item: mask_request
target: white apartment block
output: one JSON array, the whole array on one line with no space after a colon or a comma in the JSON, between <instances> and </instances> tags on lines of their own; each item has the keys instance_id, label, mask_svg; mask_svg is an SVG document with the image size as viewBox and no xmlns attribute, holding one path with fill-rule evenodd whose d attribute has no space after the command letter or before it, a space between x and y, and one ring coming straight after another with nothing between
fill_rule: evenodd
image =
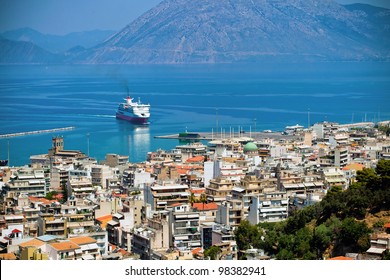
<instances>
[{"instance_id":1,"label":"white apartment block","mask_svg":"<svg viewBox=\"0 0 390 280\"><path fill-rule=\"evenodd\" d=\"M284 220L288 217L288 209L289 207L288 202L288 198L286 192L273 192L269 193L266 193L254 195L253 194L252 201L248 215L248 220L251 224L255 225L261 222L278 222Z\"/></svg>"}]
</instances>

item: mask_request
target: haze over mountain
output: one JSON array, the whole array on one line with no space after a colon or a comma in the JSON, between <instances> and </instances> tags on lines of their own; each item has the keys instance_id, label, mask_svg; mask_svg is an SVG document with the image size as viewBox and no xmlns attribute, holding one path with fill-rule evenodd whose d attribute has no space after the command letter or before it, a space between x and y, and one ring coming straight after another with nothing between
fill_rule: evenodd
<instances>
[{"instance_id":1,"label":"haze over mountain","mask_svg":"<svg viewBox=\"0 0 390 280\"><path fill-rule=\"evenodd\" d=\"M5 64L27 64L34 63L32 64L53 63L61 63L64 59L63 55L54 54L43 49L30 42L20 41L13 41L0 37L0 63Z\"/></svg>"},{"instance_id":2,"label":"haze over mountain","mask_svg":"<svg viewBox=\"0 0 390 280\"><path fill-rule=\"evenodd\" d=\"M285 60L383 60L389 58L389 45L390 31L389 24L390 10L379 8L374 10L365 5L347 8L331 0L204 0L200 1L184 0L166 0L144 14L99 46L79 54L75 61L91 63L220 63L276 59Z\"/></svg>"},{"instance_id":3,"label":"haze over mountain","mask_svg":"<svg viewBox=\"0 0 390 280\"><path fill-rule=\"evenodd\" d=\"M78 46L85 36L73 36L73 42L66 45L60 36L45 37L33 35L14 35L6 34L8 39L19 40L28 37L30 41L52 52L57 52L70 48L61 58L63 62L72 63L108 64L112 63L127 64L223 63L254 61L301 61L390 60L390 10L361 4L343 6L331 0L201 0L197 1L187 0L165 0L95 47L88 45ZM49 61L40 54L40 58L26 58L26 64L30 61ZM7 54L15 55L19 64L20 60L16 50ZM12 49L12 41L6 41L8 49ZM60 51L58 44L64 46ZM9 57L6 61L13 61Z\"/></svg>"},{"instance_id":4,"label":"haze over mountain","mask_svg":"<svg viewBox=\"0 0 390 280\"><path fill-rule=\"evenodd\" d=\"M58 35L44 34L30 28L22 28L1 33L0 35L6 39L14 41L19 41L30 42L48 51L55 53L61 53L67 50L76 46L80 46L84 48L90 48L102 42L110 36L117 32L116 31L108 30L97 30L81 32L74 32L61 36Z\"/></svg>"}]
</instances>

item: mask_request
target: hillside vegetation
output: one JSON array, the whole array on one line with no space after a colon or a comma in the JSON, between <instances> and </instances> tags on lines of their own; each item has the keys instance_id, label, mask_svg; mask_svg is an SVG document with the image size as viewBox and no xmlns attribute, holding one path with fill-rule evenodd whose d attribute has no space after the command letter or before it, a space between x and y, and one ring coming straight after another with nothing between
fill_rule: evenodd
<instances>
[{"instance_id":1,"label":"hillside vegetation","mask_svg":"<svg viewBox=\"0 0 390 280\"><path fill-rule=\"evenodd\" d=\"M240 250L245 250L251 247L263 249L268 254L278 259L321 259L334 256L343 255L348 252L363 253L370 247L370 234L384 225L390 218L390 172L390 160L380 160L375 169L364 169L357 172L357 181L344 191L339 187L332 188L321 202L297 211L285 221L277 223L261 223L257 225L250 225L248 221L243 221L235 232L237 244Z\"/></svg>"}]
</instances>

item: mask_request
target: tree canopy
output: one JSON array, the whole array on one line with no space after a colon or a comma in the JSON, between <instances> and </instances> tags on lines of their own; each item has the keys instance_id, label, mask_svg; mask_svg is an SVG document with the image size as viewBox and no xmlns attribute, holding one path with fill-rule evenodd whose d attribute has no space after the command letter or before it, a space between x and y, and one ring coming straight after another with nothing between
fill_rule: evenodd
<instances>
[{"instance_id":1,"label":"tree canopy","mask_svg":"<svg viewBox=\"0 0 390 280\"><path fill-rule=\"evenodd\" d=\"M262 249L270 255L278 259L322 259L326 254L333 255L339 255L348 252L364 252L370 247L369 236L371 230L364 221L365 216L369 213L373 214L379 211L390 210L390 160L379 160L375 169L365 169L357 172L357 182L353 184L345 191L337 187L331 189L321 202L296 211L285 221L276 223L261 223L257 225L252 225L245 220L235 229L236 240L239 250L245 250L252 247Z\"/></svg>"}]
</instances>

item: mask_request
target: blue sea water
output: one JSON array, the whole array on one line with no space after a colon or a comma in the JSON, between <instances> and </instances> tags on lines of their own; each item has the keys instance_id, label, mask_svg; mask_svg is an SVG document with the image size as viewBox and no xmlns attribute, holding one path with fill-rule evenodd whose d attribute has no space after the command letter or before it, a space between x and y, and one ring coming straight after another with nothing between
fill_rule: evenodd
<instances>
[{"instance_id":1,"label":"blue sea water","mask_svg":"<svg viewBox=\"0 0 390 280\"><path fill-rule=\"evenodd\" d=\"M128 155L133 163L145 160L147 152L160 148L170 149L179 144L177 140L155 139L154 136L190 131L215 131L217 127L229 131L231 127L237 131L240 125L245 131L283 130L285 126L299 124L306 126L324 120L345 123L364 121L390 120L390 63L369 62L339 63L281 64L191 65L168 66L150 65L30 65L0 66L0 134L75 126L74 130L65 132L33 135L10 138L0 138L0 159L7 159L9 148L10 164L17 166L29 163L29 155L46 153L51 146L51 138L56 135L63 135L65 142L65 149L80 150L99 160L104 159L107 152ZM142 102L151 104L151 122L149 126L135 126L114 117L118 103L127 95L128 88L134 98L140 97Z\"/></svg>"}]
</instances>

